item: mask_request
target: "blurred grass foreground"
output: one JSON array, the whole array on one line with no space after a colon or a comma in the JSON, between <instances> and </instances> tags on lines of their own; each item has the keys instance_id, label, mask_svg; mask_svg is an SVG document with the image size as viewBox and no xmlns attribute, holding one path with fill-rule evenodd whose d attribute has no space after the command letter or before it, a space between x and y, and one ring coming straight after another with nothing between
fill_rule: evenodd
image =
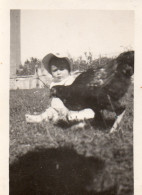
<instances>
[{"instance_id":1,"label":"blurred grass foreground","mask_svg":"<svg viewBox=\"0 0 142 195\"><path fill-rule=\"evenodd\" d=\"M23 90L19 89L10 91L10 172L10 195L56 195L70 194L81 195L91 194L98 195L133 195L133 85L131 85L123 100L127 106L125 114L117 131L111 134L108 133L108 129L101 127L101 128L89 125L84 128L75 128L74 126L65 128L61 128L60 126L55 126L51 123L48 124L44 122L40 124L27 124L25 120L25 114L29 112L32 114L43 112L49 105L49 88ZM106 117L111 118L109 114Z\"/></svg>"}]
</instances>

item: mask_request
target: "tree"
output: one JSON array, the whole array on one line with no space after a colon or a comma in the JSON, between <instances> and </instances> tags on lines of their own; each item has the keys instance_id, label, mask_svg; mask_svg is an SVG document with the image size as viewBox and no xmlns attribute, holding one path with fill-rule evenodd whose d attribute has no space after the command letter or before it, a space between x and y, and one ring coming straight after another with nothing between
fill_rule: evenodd
<instances>
[{"instance_id":1,"label":"tree","mask_svg":"<svg viewBox=\"0 0 142 195\"><path fill-rule=\"evenodd\" d=\"M17 71L17 75L20 75L18 76L23 75L34 75L35 73L36 66L37 68L41 68L41 61L39 59L31 57L29 61L28 58L24 63L24 65L20 65L20 67Z\"/></svg>"}]
</instances>

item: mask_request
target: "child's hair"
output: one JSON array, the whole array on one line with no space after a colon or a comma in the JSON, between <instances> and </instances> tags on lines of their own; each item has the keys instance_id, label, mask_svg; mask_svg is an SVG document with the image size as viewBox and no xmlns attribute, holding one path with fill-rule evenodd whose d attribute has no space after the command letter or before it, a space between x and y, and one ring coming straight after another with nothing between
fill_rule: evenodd
<instances>
[{"instance_id":1,"label":"child's hair","mask_svg":"<svg viewBox=\"0 0 142 195\"><path fill-rule=\"evenodd\" d=\"M48 71L51 75L52 71L51 73L51 66L54 65L60 69L67 69L70 73L71 70L69 62L64 58L55 58L57 57L53 58L49 61L48 70Z\"/></svg>"},{"instance_id":2,"label":"child's hair","mask_svg":"<svg viewBox=\"0 0 142 195\"><path fill-rule=\"evenodd\" d=\"M65 69L64 68L68 70L69 72L71 71L71 67L70 60L66 57L58 57L51 53L47 54L43 59L42 62L46 70L51 74L51 66L54 65L58 67L58 68L60 67L61 69Z\"/></svg>"}]
</instances>

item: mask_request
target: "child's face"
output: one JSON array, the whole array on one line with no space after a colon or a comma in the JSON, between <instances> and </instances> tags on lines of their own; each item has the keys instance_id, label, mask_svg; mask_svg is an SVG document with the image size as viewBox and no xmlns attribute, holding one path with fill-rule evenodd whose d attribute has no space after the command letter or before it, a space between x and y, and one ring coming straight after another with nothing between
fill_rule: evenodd
<instances>
[{"instance_id":1,"label":"child's face","mask_svg":"<svg viewBox=\"0 0 142 195\"><path fill-rule=\"evenodd\" d=\"M58 67L54 65L51 65L51 73L53 77L54 78L58 80L59 81L61 81L69 76L69 72L68 69L67 69L64 67Z\"/></svg>"}]
</instances>

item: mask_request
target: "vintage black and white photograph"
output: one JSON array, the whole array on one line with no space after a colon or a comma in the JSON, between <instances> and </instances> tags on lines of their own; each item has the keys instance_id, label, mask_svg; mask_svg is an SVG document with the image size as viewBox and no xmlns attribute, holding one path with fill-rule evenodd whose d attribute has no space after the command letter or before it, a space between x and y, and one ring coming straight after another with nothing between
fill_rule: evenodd
<instances>
[{"instance_id":1,"label":"vintage black and white photograph","mask_svg":"<svg viewBox=\"0 0 142 195\"><path fill-rule=\"evenodd\" d=\"M10 60L9 91L9 195L133 195L134 193L133 125L134 113L133 105L134 101L134 76L135 68L134 20L135 14L134 10L99 10L51 9L40 10L32 9L10 9Z\"/></svg>"}]
</instances>

